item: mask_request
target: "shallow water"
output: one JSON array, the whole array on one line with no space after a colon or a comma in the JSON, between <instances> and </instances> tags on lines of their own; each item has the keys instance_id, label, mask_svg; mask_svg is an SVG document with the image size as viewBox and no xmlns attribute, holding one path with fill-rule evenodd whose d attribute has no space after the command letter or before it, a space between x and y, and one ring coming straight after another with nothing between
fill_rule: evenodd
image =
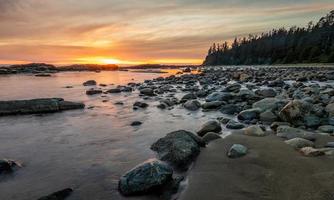
<instances>
[{"instance_id":1,"label":"shallow water","mask_svg":"<svg viewBox=\"0 0 334 200\"><path fill-rule=\"evenodd\" d=\"M22 162L24 166L11 175L2 176L0 180L0 200L32 200L67 187L71 187L75 190L68 200L97 200L124 199L117 191L118 178L124 173L147 159L156 157L149 147L152 143L169 132L181 129L192 131L198 130L202 123L222 115L217 112L190 112L178 106L171 110L160 110L155 106L159 103L153 99L144 101L151 105L145 110L133 110L132 106L135 101L140 99L137 91L130 93L113 94L90 96L86 96L85 92L87 88L81 85L85 80L95 79L98 83L111 84L106 88L112 88L119 84L125 84L129 82L140 82L160 76L166 76L175 71L165 74L122 72L74 72L58 73L50 77L37 77L30 75L12 75L0 77L0 100L27 99L49 97L59 97L73 101L81 101L85 103L86 109L42 115L13 116L0 118L0 157L13 159ZM140 127L130 127L131 122L137 120L144 122ZM123 101L125 105L114 105L118 101ZM144 196L130 199L149 199ZM67 86L73 86L73 88L64 88ZM92 110L87 108L94 105ZM101 100L108 100L106 103Z\"/></svg>"}]
</instances>

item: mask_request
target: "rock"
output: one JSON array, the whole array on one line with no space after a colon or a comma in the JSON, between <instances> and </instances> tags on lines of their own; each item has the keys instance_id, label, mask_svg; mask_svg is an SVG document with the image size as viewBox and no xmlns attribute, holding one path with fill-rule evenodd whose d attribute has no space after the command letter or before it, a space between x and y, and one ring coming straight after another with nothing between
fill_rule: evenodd
<instances>
[{"instance_id":1,"label":"rock","mask_svg":"<svg viewBox=\"0 0 334 200\"><path fill-rule=\"evenodd\" d=\"M254 136L261 137L266 136L265 132L262 129L262 128L256 125L252 125L254 126L250 126L244 129L244 134L250 136Z\"/></svg>"},{"instance_id":2,"label":"rock","mask_svg":"<svg viewBox=\"0 0 334 200\"><path fill-rule=\"evenodd\" d=\"M47 73L39 73L34 75L37 77L51 77L51 74Z\"/></svg>"},{"instance_id":3,"label":"rock","mask_svg":"<svg viewBox=\"0 0 334 200\"><path fill-rule=\"evenodd\" d=\"M197 96L196 95L192 93L189 93L185 95L181 98L181 102L186 102L188 100L192 100L197 99Z\"/></svg>"},{"instance_id":4,"label":"rock","mask_svg":"<svg viewBox=\"0 0 334 200\"><path fill-rule=\"evenodd\" d=\"M140 90L140 94L148 96L155 96L154 91L152 88L145 88Z\"/></svg>"},{"instance_id":5,"label":"rock","mask_svg":"<svg viewBox=\"0 0 334 200\"><path fill-rule=\"evenodd\" d=\"M209 132L213 132L218 133L222 130L220 123L216 121L210 121L206 122L206 123L202 125L201 129L197 132L198 135L202 137L203 136L207 133Z\"/></svg>"},{"instance_id":6,"label":"rock","mask_svg":"<svg viewBox=\"0 0 334 200\"><path fill-rule=\"evenodd\" d=\"M232 99L233 99L233 95L231 93L225 92L214 92L207 96L205 100L207 101L205 102L220 101L226 101Z\"/></svg>"},{"instance_id":7,"label":"rock","mask_svg":"<svg viewBox=\"0 0 334 200\"><path fill-rule=\"evenodd\" d=\"M325 111L330 115L328 116L333 117L334 115L334 103L331 103L326 106Z\"/></svg>"},{"instance_id":8,"label":"rock","mask_svg":"<svg viewBox=\"0 0 334 200\"><path fill-rule=\"evenodd\" d=\"M85 86L93 86L97 84L95 80L89 80L85 82L82 84Z\"/></svg>"},{"instance_id":9,"label":"rock","mask_svg":"<svg viewBox=\"0 0 334 200\"><path fill-rule=\"evenodd\" d=\"M276 132L278 127L281 126L285 125L286 126L290 126L291 124L287 122L273 122L270 126L271 129Z\"/></svg>"},{"instance_id":10,"label":"rock","mask_svg":"<svg viewBox=\"0 0 334 200\"><path fill-rule=\"evenodd\" d=\"M4 101L0 101L0 116L8 115L25 114L36 114L49 113L63 111L63 110L80 109L84 108L85 106L84 104L80 103L65 101L63 99L59 98L47 98L43 99L40 99L22 100Z\"/></svg>"},{"instance_id":11,"label":"rock","mask_svg":"<svg viewBox=\"0 0 334 200\"><path fill-rule=\"evenodd\" d=\"M74 190L70 188L66 188L66 189L61 190L44 197L39 198L38 200L63 200L67 198L73 191Z\"/></svg>"},{"instance_id":12,"label":"rock","mask_svg":"<svg viewBox=\"0 0 334 200\"><path fill-rule=\"evenodd\" d=\"M248 149L244 145L238 144L233 144L231 148L229 150L227 154L228 157L233 158L238 158L243 156L247 154Z\"/></svg>"},{"instance_id":13,"label":"rock","mask_svg":"<svg viewBox=\"0 0 334 200\"><path fill-rule=\"evenodd\" d=\"M306 147L302 148L298 151L303 155L309 157L313 157L325 155L325 152L319 150L311 147Z\"/></svg>"},{"instance_id":14,"label":"rock","mask_svg":"<svg viewBox=\"0 0 334 200\"><path fill-rule=\"evenodd\" d=\"M288 101L275 98L267 98L263 99L254 103L252 106L254 108L259 108L261 111L262 112L269 110L269 111L280 110L288 103Z\"/></svg>"},{"instance_id":15,"label":"rock","mask_svg":"<svg viewBox=\"0 0 334 200\"><path fill-rule=\"evenodd\" d=\"M325 147L330 148L334 148L334 142L328 142L325 146Z\"/></svg>"},{"instance_id":16,"label":"rock","mask_svg":"<svg viewBox=\"0 0 334 200\"><path fill-rule=\"evenodd\" d=\"M89 89L91 90L87 90L86 93L88 95L92 95L101 94L102 92L102 90L96 89Z\"/></svg>"},{"instance_id":17,"label":"rock","mask_svg":"<svg viewBox=\"0 0 334 200\"><path fill-rule=\"evenodd\" d=\"M240 91L241 87L241 85L237 83L233 83L235 84L228 85L225 89L226 92L232 92L236 93Z\"/></svg>"},{"instance_id":18,"label":"rock","mask_svg":"<svg viewBox=\"0 0 334 200\"><path fill-rule=\"evenodd\" d=\"M217 109L223 105L225 103L221 101L213 101L211 102L205 102L202 106L203 109Z\"/></svg>"},{"instance_id":19,"label":"rock","mask_svg":"<svg viewBox=\"0 0 334 200\"><path fill-rule=\"evenodd\" d=\"M253 109L244 110L239 113L237 117L238 117L239 120L248 120L250 121L254 119L258 119L259 117L260 111L262 111L257 108L253 108Z\"/></svg>"},{"instance_id":20,"label":"rock","mask_svg":"<svg viewBox=\"0 0 334 200\"><path fill-rule=\"evenodd\" d=\"M315 144L311 141L301 138L292 138L294 139L286 140L285 143L291 146L296 149L300 149L304 147L313 147L314 145Z\"/></svg>"},{"instance_id":21,"label":"rock","mask_svg":"<svg viewBox=\"0 0 334 200\"><path fill-rule=\"evenodd\" d=\"M220 108L220 112L224 114L231 115L235 114L240 112L240 110L239 106L232 104L228 104L230 105L224 105Z\"/></svg>"},{"instance_id":22,"label":"rock","mask_svg":"<svg viewBox=\"0 0 334 200\"><path fill-rule=\"evenodd\" d=\"M112 88L114 89L110 89L106 92L111 93L121 93L121 89L119 88Z\"/></svg>"},{"instance_id":23,"label":"rock","mask_svg":"<svg viewBox=\"0 0 334 200\"><path fill-rule=\"evenodd\" d=\"M131 124L131 126L138 126L142 124L142 122L138 121L133 121Z\"/></svg>"},{"instance_id":24,"label":"rock","mask_svg":"<svg viewBox=\"0 0 334 200\"><path fill-rule=\"evenodd\" d=\"M190 132L182 130L178 130L180 131L175 131L167 134L165 137L161 138L153 144L152 143L151 149L157 152L160 160L166 161L181 169L186 169L193 160L197 157L200 152L200 147L205 146L205 142L202 139Z\"/></svg>"},{"instance_id":25,"label":"rock","mask_svg":"<svg viewBox=\"0 0 334 200\"><path fill-rule=\"evenodd\" d=\"M201 103L199 101L195 100L188 100L183 106L187 109L191 111L195 111L199 109L201 107Z\"/></svg>"},{"instance_id":26,"label":"rock","mask_svg":"<svg viewBox=\"0 0 334 200\"><path fill-rule=\"evenodd\" d=\"M136 101L133 105L133 109L143 108L147 108L149 105L146 103L137 101L137 103Z\"/></svg>"},{"instance_id":27,"label":"rock","mask_svg":"<svg viewBox=\"0 0 334 200\"><path fill-rule=\"evenodd\" d=\"M173 172L172 168L166 164L154 159L155 160L150 160L143 163L137 166L133 169L129 171L119 179L119 190L121 194L126 195L131 195L148 193L153 192L158 189L160 189L172 180Z\"/></svg>"},{"instance_id":28,"label":"rock","mask_svg":"<svg viewBox=\"0 0 334 200\"><path fill-rule=\"evenodd\" d=\"M276 121L277 120L277 116L273 113L270 111L268 110L260 114L260 120L263 122L271 123Z\"/></svg>"},{"instance_id":29,"label":"rock","mask_svg":"<svg viewBox=\"0 0 334 200\"><path fill-rule=\"evenodd\" d=\"M277 94L275 90L271 88L267 88L263 89L260 89L255 91L255 95L256 94L263 97L275 97Z\"/></svg>"},{"instance_id":30,"label":"rock","mask_svg":"<svg viewBox=\"0 0 334 200\"><path fill-rule=\"evenodd\" d=\"M231 120L227 123L226 128L231 129L241 129L245 127L242 123L237 122L233 120Z\"/></svg>"},{"instance_id":31,"label":"rock","mask_svg":"<svg viewBox=\"0 0 334 200\"><path fill-rule=\"evenodd\" d=\"M277 129L277 136L280 137L288 139L298 138L302 138L308 140L314 141L316 138L316 134L314 133L305 131L301 129L293 128L292 127L283 125L284 126L279 126Z\"/></svg>"},{"instance_id":32,"label":"rock","mask_svg":"<svg viewBox=\"0 0 334 200\"><path fill-rule=\"evenodd\" d=\"M319 127L318 126L318 131L331 134L334 133L334 126L330 125L324 125Z\"/></svg>"},{"instance_id":33,"label":"rock","mask_svg":"<svg viewBox=\"0 0 334 200\"><path fill-rule=\"evenodd\" d=\"M20 167L21 165L15 161L7 159L0 159L0 174L7 173L9 173L13 171L15 167Z\"/></svg>"},{"instance_id":34,"label":"rock","mask_svg":"<svg viewBox=\"0 0 334 200\"><path fill-rule=\"evenodd\" d=\"M118 101L114 103L116 104L114 105L124 105L124 103L120 101Z\"/></svg>"},{"instance_id":35,"label":"rock","mask_svg":"<svg viewBox=\"0 0 334 200\"><path fill-rule=\"evenodd\" d=\"M307 115L309 116L305 116L303 120L306 127L313 128L318 127L321 123L321 122L320 118L314 115Z\"/></svg>"},{"instance_id":36,"label":"rock","mask_svg":"<svg viewBox=\"0 0 334 200\"><path fill-rule=\"evenodd\" d=\"M297 124L299 120L300 120L304 117L303 116L307 114L307 110L305 109L302 101L296 100L292 100L294 101L290 101L279 113L280 118L284 121L289 122L293 124Z\"/></svg>"},{"instance_id":37,"label":"rock","mask_svg":"<svg viewBox=\"0 0 334 200\"><path fill-rule=\"evenodd\" d=\"M209 132L205 134L202 138L204 142L208 143L212 141L217 139L221 139L221 136L216 133L212 132Z\"/></svg>"}]
</instances>

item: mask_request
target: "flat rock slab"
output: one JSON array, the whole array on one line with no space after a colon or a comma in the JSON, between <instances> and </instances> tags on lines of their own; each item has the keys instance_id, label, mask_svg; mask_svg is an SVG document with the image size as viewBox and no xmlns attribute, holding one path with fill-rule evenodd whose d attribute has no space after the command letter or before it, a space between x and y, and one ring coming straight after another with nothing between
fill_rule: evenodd
<instances>
[{"instance_id":1,"label":"flat rock slab","mask_svg":"<svg viewBox=\"0 0 334 200\"><path fill-rule=\"evenodd\" d=\"M334 159L328 156L325 156L313 158L305 157L286 144L279 138L273 135L265 137L250 137L239 134L233 134L224 139L213 141L207 148L203 149L189 174L189 184L178 199L185 200L200 200L204 199L217 200L227 199L250 200L279 200L286 199L303 200L307 199L328 200L332 198L334 194L332 189L334 185L332 178L334 174L333 168L334 164ZM231 159L226 156L230 146L236 143L244 145L249 148L248 154L243 157L236 159Z\"/></svg>"}]
</instances>

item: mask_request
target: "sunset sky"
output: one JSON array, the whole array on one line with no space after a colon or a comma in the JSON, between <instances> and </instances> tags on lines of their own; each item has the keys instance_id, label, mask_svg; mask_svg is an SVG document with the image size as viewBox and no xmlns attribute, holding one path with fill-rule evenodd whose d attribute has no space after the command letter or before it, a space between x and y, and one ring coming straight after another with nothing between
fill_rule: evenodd
<instances>
[{"instance_id":1,"label":"sunset sky","mask_svg":"<svg viewBox=\"0 0 334 200\"><path fill-rule=\"evenodd\" d=\"M0 0L0 63L6 64L32 62L44 62L56 64L83 63L113 63L124 64L157 63L171 64L182 63L200 64L207 52L208 47L214 42L219 42L232 39L237 36L259 33L283 26L289 27L293 25L304 26L311 20L316 21L334 8L333 0L195 0Z\"/></svg>"}]
</instances>

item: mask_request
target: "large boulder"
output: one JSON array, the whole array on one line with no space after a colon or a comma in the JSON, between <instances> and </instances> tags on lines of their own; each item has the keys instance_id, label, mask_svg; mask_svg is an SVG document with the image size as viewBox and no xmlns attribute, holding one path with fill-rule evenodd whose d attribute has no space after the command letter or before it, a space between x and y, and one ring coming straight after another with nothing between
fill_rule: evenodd
<instances>
[{"instance_id":1,"label":"large boulder","mask_svg":"<svg viewBox=\"0 0 334 200\"><path fill-rule=\"evenodd\" d=\"M250 121L254 119L258 119L261 112L261 110L257 108L252 108L254 109L249 109L241 111L238 115L239 116L237 116L239 120L245 121L246 120Z\"/></svg>"},{"instance_id":2,"label":"large boulder","mask_svg":"<svg viewBox=\"0 0 334 200\"><path fill-rule=\"evenodd\" d=\"M279 113L280 118L284 121L289 122L293 124L298 124L298 121L302 121L303 117L306 116L309 110L306 107L303 101L297 100L292 100L294 101L290 101L286 106L285 105Z\"/></svg>"},{"instance_id":3,"label":"large boulder","mask_svg":"<svg viewBox=\"0 0 334 200\"><path fill-rule=\"evenodd\" d=\"M185 102L183 106L184 106L184 108L188 109L186 110L194 111L198 110L201 106L201 103L199 101L195 100L187 100L189 101Z\"/></svg>"},{"instance_id":4,"label":"large boulder","mask_svg":"<svg viewBox=\"0 0 334 200\"><path fill-rule=\"evenodd\" d=\"M278 126L277 129L277 136L280 137L288 139L299 138L301 138L313 141L316 139L317 134L300 129L296 128L291 128L293 127L282 125L284 126Z\"/></svg>"},{"instance_id":5,"label":"large boulder","mask_svg":"<svg viewBox=\"0 0 334 200\"><path fill-rule=\"evenodd\" d=\"M23 100L3 101L0 101L0 116L3 115L29 114L36 114L47 113L58 112L63 110L80 109L84 108L86 106L82 103L78 103L74 102L66 101L60 98L47 98L43 99L39 99Z\"/></svg>"},{"instance_id":6,"label":"large boulder","mask_svg":"<svg viewBox=\"0 0 334 200\"><path fill-rule=\"evenodd\" d=\"M61 190L53 193L49 195L39 198L38 200L63 200L67 198L73 191L74 190L70 188L66 188L66 189Z\"/></svg>"},{"instance_id":7,"label":"large boulder","mask_svg":"<svg viewBox=\"0 0 334 200\"><path fill-rule=\"evenodd\" d=\"M286 140L285 143L291 146L296 149L300 149L304 147L313 147L314 145L315 144L311 141L301 138L292 138L294 139Z\"/></svg>"},{"instance_id":8,"label":"large boulder","mask_svg":"<svg viewBox=\"0 0 334 200\"><path fill-rule=\"evenodd\" d=\"M202 125L201 129L197 132L198 135L202 137L203 136L207 133L209 132L213 132L218 133L222 130L220 123L216 121L210 121L206 122L206 123Z\"/></svg>"},{"instance_id":9,"label":"large boulder","mask_svg":"<svg viewBox=\"0 0 334 200\"><path fill-rule=\"evenodd\" d=\"M124 195L131 195L148 193L165 186L168 182L172 181L173 169L168 165L160 161L153 159L155 160L150 160L143 163L137 166L133 169L129 171L119 179L119 191Z\"/></svg>"},{"instance_id":10,"label":"large boulder","mask_svg":"<svg viewBox=\"0 0 334 200\"><path fill-rule=\"evenodd\" d=\"M201 147L205 146L205 142L200 138L192 133L184 130L179 130L167 134L165 137L161 138L153 144L151 145L151 149L157 152L160 160L166 161L181 169L186 169L188 166L199 153Z\"/></svg>"},{"instance_id":11,"label":"large boulder","mask_svg":"<svg viewBox=\"0 0 334 200\"><path fill-rule=\"evenodd\" d=\"M248 149L244 145L238 144L233 144L231 148L229 150L227 154L228 157L233 158L238 158L243 156L247 154Z\"/></svg>"}]
</instances>

